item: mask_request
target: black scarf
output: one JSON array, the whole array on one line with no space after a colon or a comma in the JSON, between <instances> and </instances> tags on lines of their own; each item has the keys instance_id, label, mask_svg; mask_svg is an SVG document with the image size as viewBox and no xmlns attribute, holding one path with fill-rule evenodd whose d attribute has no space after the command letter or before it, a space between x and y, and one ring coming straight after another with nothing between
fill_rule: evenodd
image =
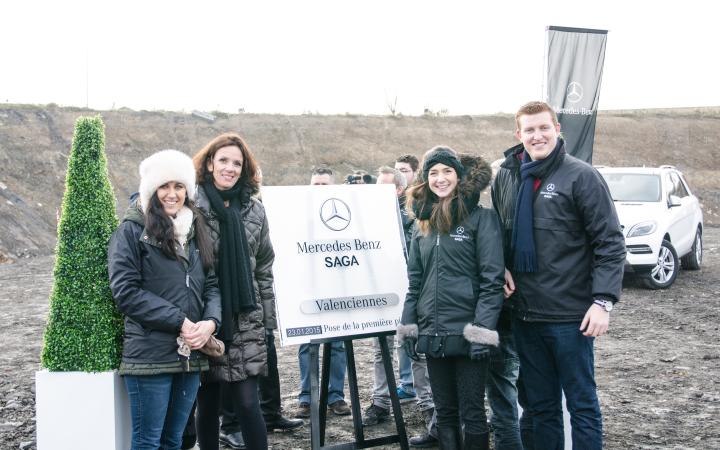
<instances>
[{"instance_id":1,"label":"black scarf","mask_svg":"<svg viewBox=\"0 0 720 450\"><path fill-rule=\"evenodd\" d=\"M253 311L256 306L256 300L250 261L250 251L245 232L245 227L242 215L242 208L250 199L250 190L240 183L228 190L218 190L212 182L205 182L203 186L212 209L218 218L220 226L219 261L216 270L221 294L222 312L222 325L218 335L223 342L231 342L236 323L237 313ZM225 207L224 201L229 201L229 207Z\"/></svg>"},{"instance_id":2,"label":"black scarf","mask_svg":"<svg viewBox=\"0 0 720 450\"><path fill-rule=\"evenodd\" d=\"M537 258L534 239L534 216L533 212L535 180L544 178L555 169L562 160L565 153L563 140L559 137L555 149L543 160L532 161L526 150L522 155L523 159L520 168L521 182L515 207L514 221L511 244L513 259L513 269L517 272L537 272Z\"/></svg>"}]
</instances>

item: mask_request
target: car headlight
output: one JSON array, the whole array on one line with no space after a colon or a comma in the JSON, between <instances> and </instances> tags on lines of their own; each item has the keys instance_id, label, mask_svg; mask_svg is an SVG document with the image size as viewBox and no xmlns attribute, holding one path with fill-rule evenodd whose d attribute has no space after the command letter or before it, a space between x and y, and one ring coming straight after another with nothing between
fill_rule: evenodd
<instances>
[{"instance_id":1,"label":"car headlight","mask_svg":"<svg viewBox=\"0 0 720 450\"><path fill-rule=\"evenodd\" d=\"M642 222L635 225L631 228L626 237L634 237L648 235L656 231L657 227L657 223L654 221L649 221L645 222Z\"/></svg>"}]
</instances>

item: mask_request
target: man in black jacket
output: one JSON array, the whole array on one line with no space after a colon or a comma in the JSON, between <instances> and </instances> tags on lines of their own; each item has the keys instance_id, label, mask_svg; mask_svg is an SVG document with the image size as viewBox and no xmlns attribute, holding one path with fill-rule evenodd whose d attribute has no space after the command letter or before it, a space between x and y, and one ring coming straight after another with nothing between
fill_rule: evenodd
<instances>
[{"instance_id":1,"label":"man in black jacket","mask_svg":"<svg viewBox=\"0 0 720 450\"><path fill-rule=\"evenodd\" d=\"M505 152L506 158L497 174L492 191L493 203L503 224L507 289L516 291L508 301L513 315L512 327L520 358L522 377L529 406L533 412L533 435L536 448L564 449L564 438L561 399L564 391L571 418L573 447L593 450L602 448L602 422L594 377L593 338L603 335L608 330L610 309L620 296L625 250L624 241L611 197L601 175L589 165L565 153L556 114L548 104L531 101L516 113L516 136L521 143Z\"/></svg>"}]
</instances>

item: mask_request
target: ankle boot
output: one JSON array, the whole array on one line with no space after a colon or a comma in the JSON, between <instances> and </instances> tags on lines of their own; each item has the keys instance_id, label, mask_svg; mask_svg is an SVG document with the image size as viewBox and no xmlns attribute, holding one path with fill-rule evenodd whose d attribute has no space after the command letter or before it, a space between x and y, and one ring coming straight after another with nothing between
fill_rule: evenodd
<instances>
[{"instance_id":1,"label":"ankle boot","mask_svg":"<svg viewBox=\"0 0 720 450\"><path fill-rule=\"evenodd\" d=\"M464 432L464 443L463 450L489 450L489 433L475 434Z\"/></svg>"},{"instance_id":2,"label":"ankle boot","mask_svg":"<svg viewBox=\"0 0 720 450\"><path fill-rule=\"evenodd\" d=\"M429 409L422 411L427 432L432 436L437 436L437 423L436 416L434 407Z\"/></svg>"},{"instance_id":3,"label":"ankle boot","mask_svg":"<svg viewBox=\"0 0 720 450\"><path fill-rule=\"evenodd\" d=\"M457 427L453 426L449 427L443 426L437 426L438 433L438 437L439 445L440 450L461 450L461 442L460 433Z\"/></svg>"}]
</instances>

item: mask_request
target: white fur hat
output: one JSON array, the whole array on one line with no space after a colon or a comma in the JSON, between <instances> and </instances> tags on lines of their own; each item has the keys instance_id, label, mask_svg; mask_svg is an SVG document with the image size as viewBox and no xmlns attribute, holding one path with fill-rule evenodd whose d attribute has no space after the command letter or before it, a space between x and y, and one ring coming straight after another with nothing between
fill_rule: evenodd
<instances>
[{"instance_id":1,"label":"white fur hat","mask_svg":"<svg viewBox=\"0 0 720 450\"><path fill-rule=\"evenodd\" d=\"M141 162L139 167L140 179L140 184L139 189L141 206L144 213L146 213L149 205L150 199L158 187L170 181L174 181L179 182L185 185L187 196L190 200L195 200L196 182L195 169L192 160L188 155L176 150L169 149L160 151L152 155Z\"/></svg>"}]
</instances>

